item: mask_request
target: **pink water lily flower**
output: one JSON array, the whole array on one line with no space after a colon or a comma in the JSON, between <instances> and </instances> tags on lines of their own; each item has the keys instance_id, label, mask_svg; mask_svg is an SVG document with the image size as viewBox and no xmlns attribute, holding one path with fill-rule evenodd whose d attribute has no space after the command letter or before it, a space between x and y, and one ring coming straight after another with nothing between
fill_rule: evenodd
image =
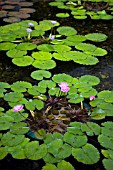
<instances>
[{"instance_id":1,"label":"pink water lily flower","mask_svg":"<svg viewBox=\"0 0 113 170\"><path fill-rule=\"evenodd\" d=\"M18 105L14 106L13 110L14 112L18 112L22 110L23 109L23 105Z\"/></svg>"},{"instance_id":2,"label":"pink water lily flower","mask_svg":"<svg viewBox=\"0 0 113 170\"><path fill-rule=\"evenodd\" d=\"M90 96L90 101L95 100L95 96Z\"/></svg>"},{"instance_id":3,"label":"pink water lily flower","mask_svg":"<svg viewBox=\"0 0 113 170\"><path fill-rule=\"evenodd\" d=\"M69 85L65 82L60 82L62 83L58 84L61 89L59 89L63 92L67 92L71 89L67 86Z\"/></svg>"}]
</instances>

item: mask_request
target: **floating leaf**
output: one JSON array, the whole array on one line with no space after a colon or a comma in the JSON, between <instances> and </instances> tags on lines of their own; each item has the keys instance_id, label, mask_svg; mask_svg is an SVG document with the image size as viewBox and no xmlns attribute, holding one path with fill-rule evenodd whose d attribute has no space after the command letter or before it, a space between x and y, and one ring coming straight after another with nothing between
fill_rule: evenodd
<instances>
[{"instance_id":1,"label":"floating leaf","mask_svg":"<svg viewBox=\"0 0 113 170\"><path fill-rule=\"evenodd\" d=\"M4 43L0 43L0 50L8 50L12 49L16 47L16 44L9 42L2 42Z\"/></svg>"},{"instance_id":2,"label":"floating leaf","mask_svg":"<svg viewBox=\"0 0 113 170\"><path fill-rule=\"evenodd\" d=\"M37 48L39 50L46 52L54 51L53 45L49 44L40 44L42 45L38 45Z\"/></svg>"},{"instance_id":3,"label":"floating leaf","mask_svg":"<svg viewBox=\"0 0 113 170\"><path fill-rule=\"evenodd\" d=\"M102 161L104 166L106 170L112 170L113 166L113 160L109 159L103 159L103 161Z\"/></svg>"},{"instance_id":4,"label":"floating leaf","mask_svg":"<svg viewBox=\"0 0 113 170\"><path fill-rule=\"evenodd\" d=\"M30 83L23 81L18 81L16 82L11 85L11 89L16 92L26 92L27 88L32 88L32 87L31 83Z\"/></svg>"},{"instance_id":5,"label":"floating leaf","mask_svg":"<svg viewBox=\"0 0 113 170\"><path fill-rule=\"evenodd\" d=\"M27 124L23 122L19 122L21 123L17 123L13 124L10 128L10 131L11 133L17 135L15 134L20 135L26 134L29 130L29 127L27 127Z\"/></svg>"},{"instance_id":6,"label":"floating leaf","mask_svg":"<svg viewBox=\"0 0 113 170\"><path fill-rule=\"evenodd\" d=\"M19 22L20 20L20 18L16 17L6 17L8 18L4 18L3 21L6 22L11 23L15 22Z\"/></svg>"},{"instance_id":7,"label":"floating leaf","mask_svg":"<svg viewBox=\"0 0 113 170\"><path fill-rule=\"evenodd\" d=\"M3 147L1 147L0 150L0 160L4 159L4 158L8 153L7 148Z\"/></svg>"},{"instance_id":8,"label":"floating leaf","mask_svg":"<svg viewBox=\"0 0 113 170\"><path fill-rule=\"evenodd\" d=\"M52 54L48 52L45 52L41 51L39 52L34 52L32 53L32 57L40 61L41 60L50 60L52 58Z\"/></svg>"},{"instance_id":9,"label":"floating leaf","mask_svg":"<svg viewBox=\"0 0 113 170\"><path fill-rule=\"evenodd\" d=\"M4 100L12 102L16 102L20 101L23 97L24 95L21 93L13 92L9 92L11 93L6 93L4 96Z\"/></svg>"},{"instance_id":10,"label":"floating leaf","mask_svg":"<svg viewBox=\"0 0 113 170\"><path fill-rule=\"evenodd\" d=\"M42 60L38 61L40 60L35 60L32 65L36 68L43 69L47 69L48 70L53 68L57 66L56 65L55 61L51 60Z\"/></svg>"},{"instance_id":11,"label":"floating leaf","mask_svg":"<svg viewBox=\"0 0 113 170\"><path fill-rule=\"evenodd\" d=\"M100 79L98 77L90 75L84 75L86 76L81 76L79 79L79 81L84 82L90 83L89 84L94 86L99 84L100 83Z\"/></svg>"},{"instance_id":12,"label":"floating leaf","mask_svg":"<svg viewBox=\"0 0 113 170\"><path fill-rule=\"evenodd\" d=\"M57 83L66 82L69 84L72 84L73 77L72 77L69 75L64 73L62 74L58 74L53 76L52 79L53 81Z\"/></svg>"},{"instance_id":13,"label":"floating leaf","mask_svg":"<svg viewBox=\"0 0 113 170\"><path fill-rule=\"evenodd\" d=\"M13 57L12 61L15 65L20 66L22 67L31 65L33 63L34 59L32 57L28 56L22 56L24 57L14 58Z\"/></svg>"},{"instance_id":14,"label":"floating leaf","mask_svg":"<svg viewBox=\"0 0 113 170\"><path fill-rule=\"evenodd\" d=\"M8 57L15 58L17 58L22 57L22 56L27 54L27 51L23 51L16 49L12 49L10 50L6 53Z\"/></svg>"},{"instance_id":15,"label":"floating leaf","mask_svg":"<svg viewBox=\"0 0 113 170\"><path fill-rule=\"evenodd\" d=\"M108 149L111 149L112 151L113 147L113 138L111 137L109 137L103 134L102 134L98 136L98 142L104 147Z\"/></svg>"},{"instance_id":16,"label":"floating leaf","mask_svg":"<svg viewBox=\"0 0 113 170\"><path fill-rule=\"evenodd\" d=\"M67 13L57 13L56 16L57 17L65 18L71 16Z\"/></svg>"},{"instance_id":17,"label":"floating leaf","mask_svg":"<svg viewBox=\"0 0 113 170\"><path fill-rule=\"evenodd\" d=\"M4 134L1 140L1 141L4 146L12 146L10 147L18 145L22 142L23 142L25 137L23 136L25 135L14 135L9 132L8 132Z\"/></svg>"},{"instance_id":18,"label":"floating leaf","mask_svg":"<svg viewBox=\"0 0 113 170\"><path fill-rule=\"evenodd\" d=\"M45 76L45 78L50 78L51 77L51 73L49 71L41 70L37 70L39 71L34 71L31 73L31 77L34 79L38 80L42 80Z\"/></svg>"},{"instance_id":19,"label":"floating leaf","mask_svg":"<svg viewBox=\"0 0 113 170\"><path fill-rule=\"evenodd\" d=\"M96 42L101 42L106 40L107 38L108 37L104 34L100 33L91 33L84 36L89 40Z\"/></svg>"},{"instance_id":20,"label":"floating leaf","mask_svg":"<svg viewBox=\"0 0 113 170\"><path fill-rule=\"evenodd\" d=\"M95 164L97 161L98 163L98 161L100 157L98 150L92 145L88 143L85 145L81 147L83 148L72 148L72 155L73 155L75 159L77 159L78 162L81 162L85 164Z\"/></svg>"},{"instance_id":21,"label":"floating leaf","mask_svg":"<svg viewBox=\"0 0 113 170\"><path fill-rule=\"evenodd\" d=\"M58 170L75 170L73 166L68 162L67 162L64 160L62 160L62 161L58 163L57 168L58 166Z\"/></svg>"},{"instance_id":22,"label":"floating leaf","mask_svg":"<svg viewBox=\"0 0 113 170\"><path fill-rule=\"evenodd\" d=\"M27 50L25 51L29 50L32 50L36 48L36 44L28 43L30 42L26 42L24 43L20 43L19 46L18 44L16 48L19 50L23 51Z\"/></svg>"},{"instance_id":23,"label":"floating leaf","mask_svg":"<svg viewBox=\"0 0 113 170\"><path fill-rule=\"evenodd\" d=\"M105 135L109 137L113 137L113 134L111 132L113 128L113 122L105 122L100 125L104 126L105 127L101 127L101 131L103 132L100 132L104 135Z\"/></svg>"},{"instance_id":24,"label":"floating leaf","mask_svg":"<svg viewBox=\"0 0 113 170\"><path fill-rule=\"evenodd\" d=\"M42 170L57 170L56 166L52 164L47 163L46 165L42 167Z\"/></svg>"},{"instance_id":25,"label":"floating leaf","mask_svg":"<svg viewBox=\"0 0 113 170\"><path fill-rule=\"evenodd\" d=\"M80 135L82 136L76 135L74 135L68 132L67 131L64 135L64 141L72 146L76 148L76 147L80 147L86 144L87 143L87 139L86 135Z\"/></svg>"},{"instance_id":26,"label":"floating leaf","mask_svg":"<svg viewBox=\"0 0 113 170\"><path fill-rule=\"evenodd\" d=\"M77 34L77 31L72 27L67 26L63 26L61 27L60 27L56 30L60 33L59 34L67 36L69 36Z\"/></svg>"},{"instance_id":27,"label":"floating leaf","mask_svg":"<svg viewBox=\"0 0 113 170\"><path fill-rule=\"evenodd\" d=\"M26 155L28 159L34 160L38 160L42 158L46 155L47 151L47 146L45 144L39 145L39 142L37 141L33 141L31 142L27 144L26 143L25 150L25 155Z\"/></svg>"}]
</instances>

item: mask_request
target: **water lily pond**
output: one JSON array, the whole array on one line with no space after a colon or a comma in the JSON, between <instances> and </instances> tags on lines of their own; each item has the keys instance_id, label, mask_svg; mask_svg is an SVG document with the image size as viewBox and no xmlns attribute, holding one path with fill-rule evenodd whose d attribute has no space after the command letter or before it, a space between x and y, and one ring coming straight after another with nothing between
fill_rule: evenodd
<instances>
[{"instance_id":1,"label":"water lily pond","mask_svg":"<svg viewBox=\"0 0 113 170\"><path fill-rule=\"evenodd\" d=\"M58 0L26 1L7 1L0 4L1 9L0 18L0 52L1 56L0 67L0 141L0 167L2 170L17 169L28 170L32 169L41 170L87 170L112 170L113 164L113 136L112 132L113 128L113 49L113 4L112 0L92 0L88 1L80 0ZM12 9L20 12L20 10L30 11L32 5L32 11L28 18L16 16L20 20L9 20Z\"/></svg>"}]
</instances>

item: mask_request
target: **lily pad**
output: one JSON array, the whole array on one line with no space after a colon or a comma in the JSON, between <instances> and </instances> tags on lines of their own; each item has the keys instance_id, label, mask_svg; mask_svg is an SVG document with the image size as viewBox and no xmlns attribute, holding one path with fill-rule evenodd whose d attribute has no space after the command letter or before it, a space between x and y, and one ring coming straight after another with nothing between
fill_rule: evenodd
<instances>
[{"instance_id":1,"label":"lily pad","mask_svg":"<svg viewBox=\"0 0 113 170\"><path fill-rule=\"evenodd\" d=\"M18 44L16 48L22 51L28 50L32 50L36 48L36 44L34 44L27 42L29 43L25 42L27 43L20 43L19 46Z\"/></svg>"},{"instance_id":2,"label":"lily pad","mask_svg":"<svg viewBox=\"0 0 113 170\"><path fill-rule=\"evenodd\" d=\"M96 148L92 145L88 143L85 145L81 147L83 148L72 148L72 155L73 155L75 159L77 159L78 162L81 162L85 164L95 164L97 161L98 163L98 161L100 157L99 151L96 149L98 148Z\"/></svg>"},{"instance_id":3,"label":"lily pad","mask_svg":"<svg viewBox=\"0 0 113 170\"><path fill-rule=\"evenodd\" d=\"M32 88L32 87L31 83L30 83L23 81L18 81L16 82L11 85L11 89L16 92L25 92L28 90L26 89Z\"/></svg>"},{"instance_id":4,"label":"lily pad","mask_svg":"<svg viewBox=\"0 0 113 170\"><path fill-rule=\"evenodd\" d=\"M67 13L58 13L57 12L56 17L65 18L69 17L70 15Z\"/></svg>"},{"instance_id":5,"label":"lily pad","mask_svg":"<svg viewBox=\"0 0 113 170\"><path fill-rule=\"evenodd\" d=\"M34 52L32 53L32 57L35 58L35 59L40 61L41 60L50 60L52 58L52 54L48 52L38 51L40 52Z\"/></svg>"},{"instance_id":6,"label":"lily pad","mask_svg":"<svg viewBox=\"0 0 113 170\"><path fill-rule=\"evenodd\" d=\"M34 79L38 80L42 80L45 76L45 78L50 78L51 77L51 73L49 71L41 70L37 70L39 71L34 71L31 73L31 77Z\"/></svg>"},{"instance_id":7,"label":"lily pad","mask_svg":"<svg viewBox=\"0 0 113 170\"><path fill-rule=\"evenodd\" d=\"M8 50L12 49L16 47L16 44L9 42L2 42L4 43L0 43L0 50Z\"/></svg>"},{"instance_id":8,"label":"lily pad","mask_svg":"<svg viewBox=\"0 0 113 170\"><path fill-rule=\"evenodd\" d=\"M37 49L42 51L47 52L54 51L53 45L49 44L41 44L43 45L38 45Z\"/></svg>"},{"instance_id":9,"label":"lily pad","mask_svg":"<svg viewBox=\"0 0 113 170\"><path fill-rule=\"evenodd\" d=\"M91 33L84 36L89 40L96 42L101 42L106 40L107 38L108 37L104 34L100 33Z\"/></svg>"},{"instance_id":10,"label":"lily pad","mask_svg":"<svg viewBox=\"0 0 113 170\"><path fill-rule=\"evenodd\" d=\"M56 65L55 61L51 60L42 60L38 61L40 60L35 60L32 64L35 68L44 69L48 70L53 68L57 66Z\"/></svg>"},{"instance_id":11,"label":"lily pad","mask_svg":"<svg viewBox=\"0 0 113 170\"><path fill-rule=\"evenodd\" d=\"M28 56L22 56L24 57L14 58L13 57L12 61L15 65L20 66L28 66L32 64L34 60L32 57Z\"/></svg>"},{"instance_id":12,"label":"lily pad","mask_svg":"<svg viewBox=\"0 0 113 170\"><path fill-rule=\"evenodd\" d=\"M6 22L11 23L15 22L19 22L20 20L20 18L16 17L6 17L8 18L4 18L3 21Z\"/></svg>"},{"instance_id":13,"label":"lily pad","mask_svg":"<svg viewBox=\"0 0 113 170\"><path fill-rule=\"evenodd\" d=\"M27 51L22 51L14 48L14 49L9 50L6 54L8 55L6 56L13 58L17 58L22 57L22 56L27 54Z\"/></svg>"},{"instance_id":14,"label":"lily pad","mask_svg":"<svg viewBox=\"0 0 113 170\"><path fill-rule=\"evenodd\" d=\"M77 34L77 31L72 27L66 26L62 26L60 27L56 30L60 33L59 34L67 36L69 36Z\"/></svg>"}]
</instances>

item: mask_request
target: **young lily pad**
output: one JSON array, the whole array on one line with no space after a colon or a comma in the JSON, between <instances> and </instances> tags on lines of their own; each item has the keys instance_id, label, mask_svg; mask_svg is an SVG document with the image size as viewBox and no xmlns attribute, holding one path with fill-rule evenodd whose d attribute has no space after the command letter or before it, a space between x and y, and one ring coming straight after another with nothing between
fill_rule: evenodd
<instances>
[{"instance_id":1,"label":"young lily pad","mask_svg":"<svg viewBox=\"0 0 113 170\"><path fill-rule=\"evenodd\" d=\"M32 65L36 68L43 69L44 69L48 70L53 68L57 66L56 65L55 61L51 60L35 60Z\"/></svg>"},{"instance_id":2,"label":"young lily pad","mask_svg":"<svg viewBox=\"0 0 113 170\"><path fill-rule=\"evenodd\" d=\"M9 50L6 54L8 55L6 56L13 58L17 58L22 57L22 56L27 54L27 51L22 51L14 48L14 49Z\"/></svg>"},{"instance_id":3,"label":"young lily pad","mask_svg":"<svg viewBox=\"0 0 113 170\"><path fill-rule=\"evenodd\" d=\"M84 36L89 40L96 42L101 42L106 40L107 38L108 37L104 34L100 33L91 33Z\"/></svg>"},{"instance_id":4,"label":"young lily pad","mask_svg":"<svg viewBox=\"0 0 113 170\"><path fill-rule=\"evenodd\" d=\"M12 49L16 47L16 44L9 42L2 42L4 43L0 43L0 50L8 50Z\"/></svg>"},{"instance_id":5,"label":"young lily pad","mask_svg":"<svg viewBox=\"0 0 113 170\"><path fill-rule=\"evenodd\" d=\"M34 60L32 57L28 56L22 56L24 57L14 58L13 57L12 61L15 65L20 66L28 66L32 64Z\"/></svg>"},{"instance_id":6,"label":"young lily pad","mask_svg":"<svg viewBox=\"0 0 113 170\"><path fill-rule=\"evenodd\" d=\"M59 34L67 36L69 36L77 34L77 31L72 27L66 26L62 26L60 27L56 30L60 33Z\"/></svg>"},{"instance_id":7,"label":"young lily pad","mask_svg":"<svg viewBox=\"0 0 113 170\"><path fill-rule=\"evenodd\" d=\"M50 60L52 58L52 54L48 52L45 52L41 51L39 52L34 52L32 53L32 57L35 58L35 59L40 61L41 60Z\"/></svg>"},{"instance_id":8,"label":"young lily pad","mask_svg":"<svg viewBox=\"0 0 113 170\"><path fill-rule=\"evenodd\" d=\"M65 18L69 17L70 15L67 13L58 13L57 12L56 17Z\"/></svg>"},{"instance_id":9,"label":"young lily pad","mask_svg":"<svg viewBox=\"0 0 113 170\"><path fill-rule=\"evenodd\" d=\"M25 42L27 43L22 43L16 46L18 47L15 47L19 50L25 51L26 50L32 50L36 48L36 44L34 44L27 42L29 43Z\"/></svg>"},{"instance_id":10,"label":"young lily pad","mask_svg":"<svg viewBox=\"0 0 113 170\"><path fill-rule=\"evenodd\" d=\"M26 92L28 87L29 90L29 88L33 88L32 87L31 83L26 82L22 81L18 81L16 82L11 85L11 89L16 92Z\"/></svg>"}]
</instances>

